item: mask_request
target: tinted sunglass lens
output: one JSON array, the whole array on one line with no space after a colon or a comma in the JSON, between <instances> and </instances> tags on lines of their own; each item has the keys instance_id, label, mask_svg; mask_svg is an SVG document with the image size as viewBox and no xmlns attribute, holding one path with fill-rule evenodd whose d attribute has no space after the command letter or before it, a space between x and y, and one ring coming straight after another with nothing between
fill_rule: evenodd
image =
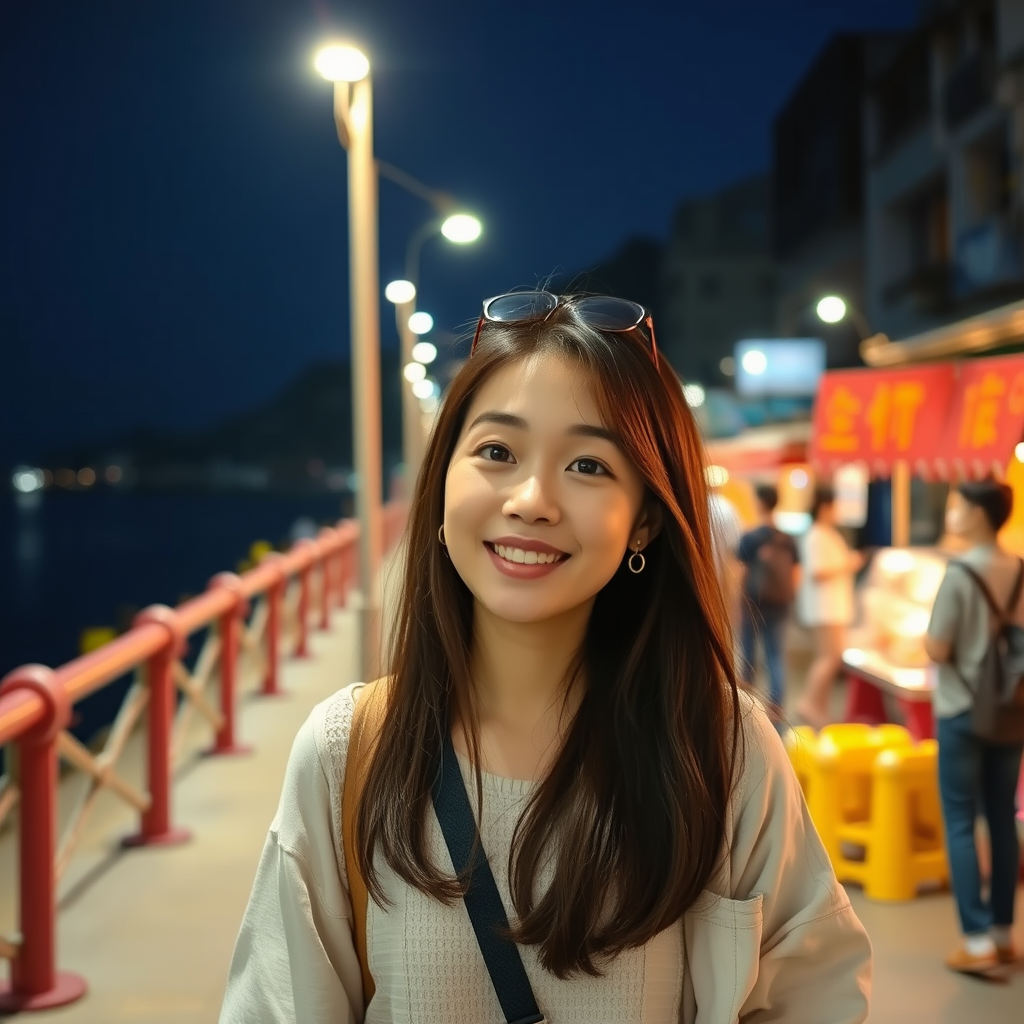
<instances>
[{"instance_id":1,"label":"tinted sunglass lens","mask_svg":"<svg viewBox=\"0 0 1024 1024\"><path fill-rule=\"evenodd\" d=\"M643 307L631 301L607 296L587 296L576 300L572 304L576 315L585 323L599 330L626 331L640 324L646 315Z\"/></svg>"},{"instance_id":2,"label":"tinted sunglass lens","mask_svg":"<svg viewBox=\"0 0 1024 1024\"><path fill-rule=\"evenodd\" d=\"M492 321L508 323L538 319L550 313L558 304L558 297L551 293L540 291L509 293L490 300L484 308L485 317Z\"/></svg>"}]
</instances>

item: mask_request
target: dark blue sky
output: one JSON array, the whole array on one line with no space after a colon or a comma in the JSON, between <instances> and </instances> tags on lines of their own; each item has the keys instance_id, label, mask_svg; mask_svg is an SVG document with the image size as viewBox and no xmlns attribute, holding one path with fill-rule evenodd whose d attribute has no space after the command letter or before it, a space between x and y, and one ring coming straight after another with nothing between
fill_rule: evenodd
<instances>
[{"instance_id":1,"label":"dark blue sky","mask_svg":"<svg viewBox=\"0 0 1024 1024\"><path fill-rule=\"evenodd\" d=\"M480 298L561 270L580 271L608 256L631 234L666 237L676 203L769 167L772 118L828 39L837 32L910 27L919 0L633 0L627 3L436 0L3 0L0 17L0 460L26 458L48 445L101 436L138 423L170 428L197 428L266 399L313 362L348 353L346 160L334 134L330 86L315 77L310 58L318 41L347 32L364 44L374 64L376 155L461 198L486 221L485 240L465 250L435 240L423 251L422 304L448 330L476 316ZM427 206L383 180L380 187L381 281L401 274L407 237L431 214ZM381 315L385 345L396 344L390 307Z\"/></svg>"}]
</instances>

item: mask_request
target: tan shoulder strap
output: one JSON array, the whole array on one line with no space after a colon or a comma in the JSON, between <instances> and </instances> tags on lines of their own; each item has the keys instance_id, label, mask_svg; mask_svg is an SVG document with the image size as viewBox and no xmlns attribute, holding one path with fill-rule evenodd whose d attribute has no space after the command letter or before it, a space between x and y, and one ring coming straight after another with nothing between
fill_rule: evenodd
<instances>
[{"instance_id":1,"label":"tan shoulder strap","mask_svg":"<svg viewBox=\"0 0 1024 1024\"><path fill-rule=\"evenodd\" d=\"M378 682L365 684L357 691L345 771L342 800L342 838L346 871L353 914L352 922L354 943L362 974L364 1006L368 1006L376 988L368 964L366 926L368 903L368 893L365 881L358 869L355 853L356 841L355 831L356 813L365 782L370 757L382 724L385 702L380 698L385 688Z\"/></svg>"}]
</instances>

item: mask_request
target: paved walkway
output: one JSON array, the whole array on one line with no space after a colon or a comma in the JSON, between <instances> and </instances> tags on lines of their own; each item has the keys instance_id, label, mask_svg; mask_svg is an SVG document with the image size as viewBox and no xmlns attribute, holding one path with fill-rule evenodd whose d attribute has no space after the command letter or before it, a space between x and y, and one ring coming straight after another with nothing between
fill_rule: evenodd
<instances>
[{"instance_id":1,"label":"paved walkway","mask_svg":"<svg viewBox=\"0 0 1024 1024\"><path fill-rule=\"evenodd\" d=\"M255 747L250 756L220 759L196 758L184 765L175 790L175 819L195 832L193 841L181 847L120 852L116 839L133 829L134 818L107 794L98 808L63 890L58 933L60 965L86 976L91 988L86 998L68 1008L24 1017L28 1020L69 1024L213 1024L217 1017L229 959L268 824L274 812L292 738L312 705L355 677L354 628L350 613L338 612L331 634L313 634L311 659L287 663L283 677L288 696L274 699L245 698L240 717L242 739ZM895 907L871 903L854 891L853 900L871 934L876 950L876 984L872 1023L887 1024L1019 1024L1024 1018L1024 972L1018 971L1006 985L977 982L947 973L940 960L957 938L951 897L941 892ZM0 839L0 924L7 931L13 918L11 833ZM137 753L128 753L125 772L142 774ZM1018 928L1018 941L1024 947L1024 928Z\"/></svg>"}]
</instances>

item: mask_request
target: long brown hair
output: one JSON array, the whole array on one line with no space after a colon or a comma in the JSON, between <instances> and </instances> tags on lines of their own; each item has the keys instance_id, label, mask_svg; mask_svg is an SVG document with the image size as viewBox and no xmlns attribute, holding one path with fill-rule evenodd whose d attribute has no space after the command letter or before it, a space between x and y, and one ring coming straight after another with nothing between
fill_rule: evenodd
<instances>
[{"instance_id":1,"label":"long brown hair","mask_svg":"<svg viewBox=\"0 0 1024 1024\"><path fill-rule=\"evenodd\" d=\"M623 565L596 598L577 668L584 695L553 766L535 788L515 832L508 868L514 911L512 933L517 942L537 945L543 966L561 979L580 972L597 975L611 956L643 944L679 919L697 898L722 858L726 816L738 755L739 709L726 610L713 561L703 446L678 380L662 354L656 367L640 327L633 335L605 334L583 325L564 304L544 323L484 326L478 348L452 381L425 455L408 522L407 556L386 716L357 812L358 860L371 897L383 908L388 902L373 864L377 852L406 883L447 903L462 897L462 882L439 869L429 855L425 826L445 735L455 713L465 723L473 762L479 764L470 661L473 598L437 540L444 510L446 472L476 391L498 370L541 350L572 360L590 381L605 422L621 436L623 448L646 481L647 502L660 507L662 530L645 551L646 570L636 576ZM550 889L535 899L534 881L551 852L555 871ZM477 799L482 800L482 781L477 767Z\"/></svg>"}]
</instances>

